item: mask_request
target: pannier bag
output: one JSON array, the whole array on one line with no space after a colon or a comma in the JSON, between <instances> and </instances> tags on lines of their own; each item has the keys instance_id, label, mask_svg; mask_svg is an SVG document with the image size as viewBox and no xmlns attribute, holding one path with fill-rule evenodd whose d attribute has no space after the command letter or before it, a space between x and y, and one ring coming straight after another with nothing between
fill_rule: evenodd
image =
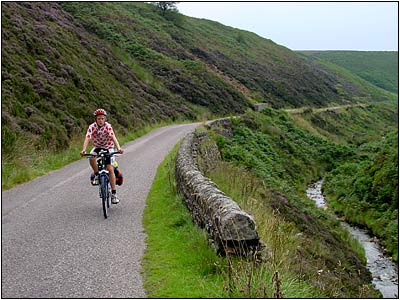
<instances>
[{"instance_id":1,"label":"pannier bag","mask_svg":"<svg viewBox=\"0 0 400 300\"><path fill-rule=\"evenodd\" d=\"M114 168L114 172L116 179L116 184L119 186L123 184L123 176L121 172L120 172L118 168Z\"/></svg>"},{"instance_id":2,"label":"pannier bag","mask_svg":"<svg viewBox=\"0 0 400 300\"><path fill-rule=\"evenodd\" d=\"M113 164L114 168L114 172L116 179L116 184L119 186L123 184L123 175L119 170L118 164L116 160L115 160Z\"/></svg>"}]
</instances>

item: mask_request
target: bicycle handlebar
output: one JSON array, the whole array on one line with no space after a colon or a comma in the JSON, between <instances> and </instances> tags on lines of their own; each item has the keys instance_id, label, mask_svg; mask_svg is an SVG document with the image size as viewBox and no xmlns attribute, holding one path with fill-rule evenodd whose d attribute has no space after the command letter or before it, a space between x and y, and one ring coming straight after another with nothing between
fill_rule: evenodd
<instances>
[{"instance_id":1,"label":"bicycle handlebar","mask_svg":"<svg viewBox=\"0 0 400 300\"><path fill-rule=\"evenodd\" d=\"M121 154L120 151L112 152L113 153L103 152L101 150L99 154L95 153L97 154L85 154L82 156L89 158L97 158L102 156L103 155L107 157L110 157L114 155L115 154Z\"/></svg>"}]
</instances>

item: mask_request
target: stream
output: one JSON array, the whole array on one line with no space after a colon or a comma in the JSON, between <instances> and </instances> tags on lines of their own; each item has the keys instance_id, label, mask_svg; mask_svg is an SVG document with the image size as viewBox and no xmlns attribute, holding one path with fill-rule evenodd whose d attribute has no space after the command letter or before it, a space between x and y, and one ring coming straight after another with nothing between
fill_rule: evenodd
<instances>
[{"instance_id":1,"label":"stream","mask_svg":"<svg viewBox=\"0 0 400 300\"><path fill-rule=\"evenodd\" d=\"M384 298L398 298L399 293L398 288L398 267L391 259L384 255L382 248L379 245L376 239L370 236L367 231L348 224L349 223L342 222L342 226L347 229L351 233L353 237L357 239L364 248L367 261L366 267L371 273L373 278L372 283L376 289L380 291ZM321 180L307 187L307 196L316 203L317 207L325 209L327 208L326 202L321 190L323 180Z\"/></svg>"}]
</instances>

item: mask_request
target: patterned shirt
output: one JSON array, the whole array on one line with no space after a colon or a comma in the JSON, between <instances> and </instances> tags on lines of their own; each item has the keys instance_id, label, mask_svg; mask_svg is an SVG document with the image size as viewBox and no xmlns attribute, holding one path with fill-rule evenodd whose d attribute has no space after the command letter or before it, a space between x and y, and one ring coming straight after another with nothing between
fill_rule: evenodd
<instances>
[{"instance_id":1,"label":"patterned shirt","mask_svg":"<svg viewBox=\"0 0 400 300\"><path fill-rule=\"evenodd\" d=\"M113 129L110 123L106 122L105 122L104 126L100 127L94 121L94 123L90 125L87 131L86 136L87 138L91 138L93 143L93 146L97 148L111 149L114 148L114 143L112 138L114 135Z\"/></svg>"}]
</instances>

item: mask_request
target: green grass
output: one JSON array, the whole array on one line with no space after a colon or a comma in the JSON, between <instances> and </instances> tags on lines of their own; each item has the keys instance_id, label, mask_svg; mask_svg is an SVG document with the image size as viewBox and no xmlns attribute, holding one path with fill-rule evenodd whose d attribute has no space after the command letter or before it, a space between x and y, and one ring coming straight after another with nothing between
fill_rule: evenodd
<instances>
[{"instance_id":1,"label":"green grass","mask_svg":"<svg viewBox=\"0 0 400 300\"><path fill-rule=\"evenodd\" d=\"M216 274L216 264L220 259L216 257L213 249L208 245L205 233L194 225L181 197L176 194L173 180L171 176L177 147L173 150L159 167L147 200L147 204L144 214L144 225L147 236L146 241L147 247L143 261L145 287L148 297L153 298L217 298L225 296L222 289L223 278Z\"/></svg>"},{"instance_id":2,"label":"green grass","mask_svg":"<svg viewBox=\"0 0 400 300\"><path fill-rule=\"evenodd\" d=\"M304 54L313 58L318 58L336 64L349 70L366 80L377 86L394 93L398 93L398 51L301 51L300 53Z\"/></svg>"},{"instance_id":3,"label":"green grass","mask_svg":"<svg viewBox=\"0 0 400 300\"><path fill-rule=\"evenodd\" d=\"M358 100L362 102L366 100L367 101L385 101L389 100L391 101L395 101L399 98L395 93L388 91L368 81L347 69L343 67L327 61L319 60L318 63L329 68L334 71L345 79L345 82L349 82L356 83L358 87L362 87L365 91L363 95L356 97L351 97L354 101ZM337 86L338 92L345 96L347 95L343 90L343 83Z\"/></svg>"}]
</instances>

